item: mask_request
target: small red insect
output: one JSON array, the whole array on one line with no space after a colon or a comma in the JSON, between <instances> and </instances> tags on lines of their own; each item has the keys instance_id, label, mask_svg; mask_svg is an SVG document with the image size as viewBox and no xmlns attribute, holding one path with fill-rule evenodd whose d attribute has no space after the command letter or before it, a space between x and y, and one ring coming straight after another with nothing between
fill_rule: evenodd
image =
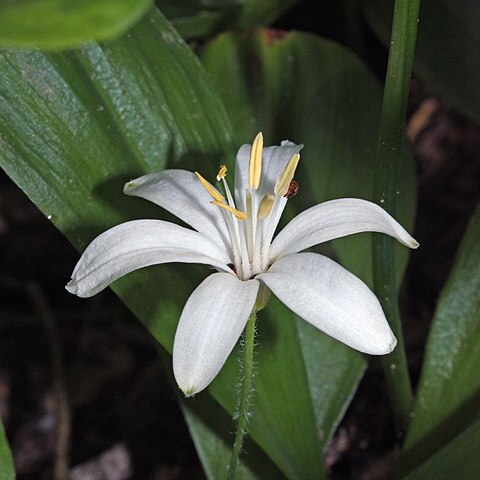
<instances>
[{"instance_id":1,"label":"small red insect","mask_svg":"<svg viewBox=\"0 0 480 480\"><path fill-rule=\"evenodd\" d=\"M284 197L289 198L296 195L298 191L299 185L297 181L292 179L290 183L287 191L284 196Z\"/></svg>"}]
</instances>

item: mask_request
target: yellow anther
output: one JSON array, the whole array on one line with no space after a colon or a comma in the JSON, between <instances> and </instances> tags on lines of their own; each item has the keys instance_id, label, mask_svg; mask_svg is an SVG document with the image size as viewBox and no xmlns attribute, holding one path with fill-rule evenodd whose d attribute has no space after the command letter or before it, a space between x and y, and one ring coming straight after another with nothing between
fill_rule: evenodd
<instances>
[{"instance_id":1,"label":"yellow anther","mask_svg":"<svg viewBox=\"0 0 480 480\"><path fill-rule=\"evenodd\" d=\"M262 199L259 206L257 216L258 219L263 219L267 217L270 213L272 209L275 200L275 196L270 194L266 194Z\"/></svg>"},{"instance_id":2,"label":"yellow anther","mask_svg":"<svg viewBox=\"0 0 480 480\"><path fill-rule=\"evenodd\" d=\"M275 185L274 190L275 195L280 196L284 196L287 192L291 182L293 178L300 159L300 154L294 154L289 161L286 166L282 173L278 179Z\"/></svg>"},{"instance_id":3,"label":"yellow anther","mask_svg":"<svg viewBox=\"0 0 480 480\"><path fill-rule=\"evenodd\" d=\"M197 172L195 172L195 174L205 188L215 201L221 202L225 199L224 198L212 185Z\"/></svg>"},{"instance_id":4,"label":"yellow anther","mask_svg":"<svg viewBox=\"0 0 480 480\"><path fill-rule=\"evenodd\" d=\"M222 180L226 176L227 172L227 168L225 165L221 165L218 173L216 177L216 178L218 182Z\"/></svg>"},{"instance_id":5,"label":"yellow anther","mask_svg":"<svg viewBox=\"0 0 480 480\"><path fill-rule=\"evenodd\" d=\"M260 183L262 164L263 138L261 131L256 136L251 148L250 156L249 171L249 184L250 188L257 189Z\"/></svg>"},{"instance_id":6,"label":"yellow anther","mask_svg":"<svg viewBox=\"0 0 480 480\"><path fill-rule=\"evenodd\" d=\"M212 201L211 203L230 212L231 213L238 219L243 221L247 219L247 214L234 208L227 204L223 203L219 201Z\"/></svg>"}]
</instances>

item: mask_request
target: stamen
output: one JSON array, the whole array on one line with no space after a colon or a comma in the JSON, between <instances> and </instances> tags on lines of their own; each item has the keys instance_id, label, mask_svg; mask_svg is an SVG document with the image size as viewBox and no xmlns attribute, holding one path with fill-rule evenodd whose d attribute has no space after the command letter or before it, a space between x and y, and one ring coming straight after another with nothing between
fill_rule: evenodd
<instances>
[{"instance_id":1,"label":"stamen","mask_svg":"<svg viewBox=\"0 0 480 480\"><path fill-rule=\"evenodd\" d=\"M197 172L194 172L197 177L205 188L215 201L220 202L224 201L225 200L223 196L205 179Z\"/></svg>"},{"instance_id":2,"label":"stamen","mask_svg":"<svg viewBox=\"0 0 480 480\"><path fill-rule=\"evenodd\" d=\"M294 154L289 161L286 166L284 170L277 181L275 185L274 191L275 195L282 197L288 192L289 187L294 175L300 159L300 154Z\"/></svg>"},{"instance_id":3,"label":"stamen","mask_svg":"<svg viewBox=\"0 0 480 480\"><path fill-rule=\"evenodd\" d=\"M221 165L218 173L216 177L217 181L219 182L224 179L227 173L227 168L225 165Z\"/></svg>"},{"instance_id":4,"label":"stamen","mask_svg":"<svg viewBox=\"0 0 480 480\"><path fill-rule=\"evenodd\" d=\"M231 213L238 219L243 221L247 219L247 214L228 205L219 201L212 201L211 203L230 212Z\"/></svg>"},{"instance_id":5,"label":"stamen","mask_svg":"<svg viewBox=\"0 0 480 480\"><path fill-rule=\"evenodd\" d=\"M259 206L258 211L257 218L261 220L262 219L266 218L270 213L272 209L275 200L275 196L270 194L266 194L262 199Z\"/></svg>"},{"instance_id":6,"label":"stamen","mask_svg":"<svg viewBox=\"0 0 480 480\"><path fill-rule=\"evenodd\" d=\"M263 137L261 131L256 137L252 145L250 154L249 173L249 187L254 189L258 189L260 182L262 166Z\"/></svg>"}]
</instances>

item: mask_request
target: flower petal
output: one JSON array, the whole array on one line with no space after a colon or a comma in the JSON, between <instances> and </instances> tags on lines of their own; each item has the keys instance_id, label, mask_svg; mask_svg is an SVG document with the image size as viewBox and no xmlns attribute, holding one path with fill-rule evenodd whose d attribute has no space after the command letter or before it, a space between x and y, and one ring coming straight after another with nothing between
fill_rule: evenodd
<instances>
[{"instance_id":1,"label":"flower petal","mask_svg":"<svg viewBox=\"0 0 480 480\"><path fill-rule=\"evenodd\" d=\"M377 355L386 354L392 351L397 343L385 317L379 302L376 297L364 283L345 269L327 257L313 253L302 253L282 257L273 264L269 271L256 277L264 282L280 300L298 315L325 333L362 352Z\"/></svg>"},{"instance_id":2,"label":"flower petal","mask_svg":"<svg viewBox=\"0 0 480 480\"><path fill-rule=\"evenodd\" d=\"M227 265L231 262L226 252L209 239L199 233L169 222L158 220L138 220L121 224L108 230L93 240L82 255L73 272L72 279L66 287L68 291L82 297L90 297L101 291L118 278L134 270L151 265L174 262L199 263L211 265L225 271L230 271Z\"/></svg>"},{"instance_id":3,"label":"flower petal","mask_svg":"<svg viewBox=\"0 0 480 480\"><path fill-rule=\"evenodd\" d=\"M273 194L275 183L282 173L291 157L302 149L304 145L297 145L288 141L282 141L280 146L273 146L264 148L263 151L261 177L259 188L257 190L258 204L263 197L267 192ZM245 199L245 192L249 185L249 164L251 145L245 144L239 150L236 157L235 180L235 195L236 205L239 210L246 210Z\"/></svg>"},{"instance_id":4,"label":"flower petal","mask_svg":"<svg viewBox=\"0 0 480 480\"><path fill-rule=\"evenodd\" d=\"M411 248L417 248L419 245L413 237L392 217L381 207L371 202L365 200L352 198L345 198L321 203L301 213L291 220L272 242L270 253L272 260L284 255L298 252L317 244L356 233L367 232L377 232L384 233L393 237L403 244Z\"/></svg>"},{"instance_id":5,"label":"flower petal","mask_svg":"<svg viewBox=\"0 0 480 480\"><path fill-rule=\"evenodd\" d=\"M240 281L236 277L226 273L215 273L206 278L191 295L184 308L176 332L173 350L173 367L176 380L180 388L187 396L192 395L202 390L209 385L221 369L235 345L243 330L254 306L260 283L256 280Z\"/></svg>"},{"instance_id":6,"label":"flower petal","mask_svg":"<svg viewBox=\"0 0 480 480\"><path fill-rule=\"evenodd\" d=\"M146 175L126 183L124 193L128 195L140 197L149 200L167 210L198 231L225 248L231 249L231 246L225 219L219 208L211 204L212 199L193 172L179 169L172 169Z\"/></svg>"}]
</instances>

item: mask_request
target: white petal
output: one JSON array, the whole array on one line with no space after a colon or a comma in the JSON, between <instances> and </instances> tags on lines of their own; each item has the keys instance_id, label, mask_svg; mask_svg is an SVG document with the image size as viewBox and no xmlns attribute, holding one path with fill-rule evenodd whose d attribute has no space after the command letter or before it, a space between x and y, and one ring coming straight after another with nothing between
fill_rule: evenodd
<instances>
[{"instance_id":1,"label":"white petal","mask_svg":"<svg viewBox=\"0 0 480 480\"><path fill-rule=\"evenodd\" d=\"M352 198L346 198L324 202L301 213L291 220L272 242L270 253L272 259L285 255L303 250L317 244L356 233L367 232L377 232L384 233L393 237L403 244L411 248L417 248L419 244L402 226L381 207L371 202L365 200Z\"/></svg>"},{"instance_id":2,"label":"white petal","mask_svg":"<svg viewBox=\"0 0 480 480\"><path fill-rule=\"evenodd\" d=\"M264 282L280 300L298 315L322 331L351 347L365 353L377 355L387 354L393 350L396 344L396 340L390 328L377 298L363 282L338 264L326 257L313 253L302 253L282 257L273 264L269 271L256 277Z\"/></svg>"},{"instance_id":3,"label":"white petal","mask_svg":"<svg viewBox=\"0 0 480 480\"><path fill-rule=\"evenodd\" d=\"M280 146L273 146L264 148L263 153L261 181L257 193L259 200L261 200L266 192L273 193L274 187L277 180L287 164L293 155L298 153L303 147L303 145L297 145L288 141L283 141ZM245 144L239 150L236 158L235 181L235 196L237 208L241 210L245 210L245 192L248 187L249 169L249 162L251 145Z\"/></svg>"},{"instance_id":4,"label":"white petal","mask_svg":"<svg viewBox=\"0 0 480 480\"><path fill-rule=\"evenodd\" d=\"M176 332L173 350L173 367L176 380L180 388L187 396L192 395L202 390L209 385L221 369L239 338L254 306L260 283L256 280L242 281L227 273L215 273L206 278L191 295L184 308Z\"/></svg>"},{"instance_id":5,"label":"white petal","mask_svg":"<svg viewBox=\"0 0 480 480\"><path fill-rule=\"evenodd\" d=\"M128 182L124 188L124 194L140 197L149 200L167 210L198 231L225 248L231 248L228 230L221 209L210 203L212 199L193 172L179 169L172 169L150 174Z\"/></svg>"},{"instance_id":6,"label":"white petal","mask_svg":"<svg viewBox=\"0 0 480 480\"><path fill-rule=\"evenodd\" d=\"M68 291L82 297L91 297L125 274L140 268L156 264L175 262L208 264L222 270L229 271L227 264L231 262L226 252L221 249L213 242L199 233L168 222L157 220L138 220L121 224L108 230L93 240L82 255L73 272L72 279L66 287Z\"/></svg>"}]
</instances>

